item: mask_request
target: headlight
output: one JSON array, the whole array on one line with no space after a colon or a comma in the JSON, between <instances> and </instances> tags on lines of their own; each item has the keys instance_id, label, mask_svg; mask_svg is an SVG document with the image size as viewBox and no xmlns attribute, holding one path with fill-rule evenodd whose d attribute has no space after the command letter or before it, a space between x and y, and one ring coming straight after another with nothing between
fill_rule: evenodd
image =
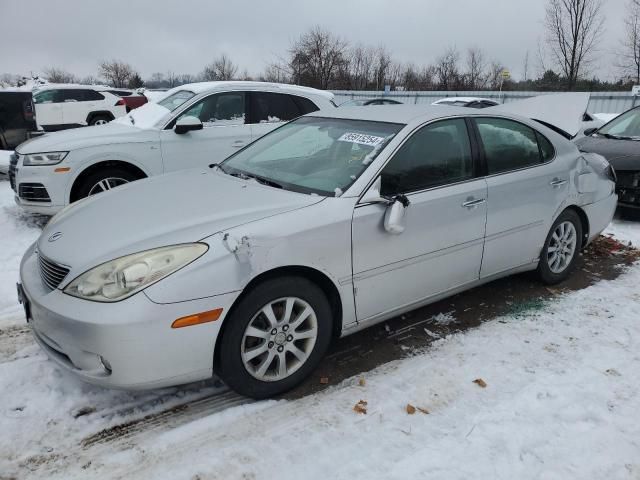
<instances>
[{"instance_id":1,"label":"headlight","mask_svg":"<svg viewBox=\"0 0 640 480\"><path fill-rule=\"evenodd\" d=\"M63 151L61 152L51 152L28 154L24 155L23 160L23 166L29 166L54 165L59 163L68 155L69 151Z\"/></svg>"},{"instance_id":2,"label":"headlight","mask_svg":"<svg viewBox=\"0 0 640 480\"><path fill-rule=\"evenodd\" d=\"M98 266L84 273L75 279L64 289L64 293L84 299L102 302L115 302L127 298L162 279L190 263L201 256L208 250L208 245L201 243L192 243L158 248L121 257Z\"/></svg>"}]
</instances>

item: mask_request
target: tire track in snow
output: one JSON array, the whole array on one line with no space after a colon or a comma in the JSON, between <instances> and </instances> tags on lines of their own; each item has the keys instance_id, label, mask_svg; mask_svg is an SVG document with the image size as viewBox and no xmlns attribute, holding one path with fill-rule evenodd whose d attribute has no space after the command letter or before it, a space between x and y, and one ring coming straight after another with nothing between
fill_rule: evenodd
<instances>
[{"instance_id":1,"label":"tire track in snow","mask_svg":"<svg viewBox=\"0 0 640 480\"><path fill-rule=\"evenodd\" d=\"M30 328L26 325L17 325L4 328L0 328L0 363L5 363L13 360L16 352L34 343L33 339L31 336Z\"/></svg>"},{"instance_id":2,"label":"tire track in snow","mask_svg":"<svg viewBox=\"0 0 640 480\"><path fill-rule=\"evenodd\" d=\"M89 450L97 446L104 445L111 449L114 443L126 444L135 441L137 437L150 433L162 431L180 426L203 417L211 415L235 406L249 403L253 401L227 390L222 393L216 394L197 400L175 406L157 413L150 414L138 419L134 419L103 430L82 440L79 445L85 450Z\"/></svg>"}]
</instances>

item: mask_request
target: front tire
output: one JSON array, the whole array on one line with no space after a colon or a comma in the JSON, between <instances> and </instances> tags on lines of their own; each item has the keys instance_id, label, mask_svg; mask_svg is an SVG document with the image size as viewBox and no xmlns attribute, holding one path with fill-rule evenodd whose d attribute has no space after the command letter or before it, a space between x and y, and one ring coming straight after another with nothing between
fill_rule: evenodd
<instances>
[{"instance_id":1,"label":"front tire","mask_svg":"<svg viewBox=\"0 0 640 480\"><path fill-rule=\"evenodd\" d=\"M81 185L77 193L77 200L103 192L138 179L134 174L127 170L119 168L106 168L91 174L83 180Z\"/></svg>"},{"instance_id":2,"label":"front tire","mask_svg":"<svg viewBox=\"0 0 640 480\"><path fill-rule=\"evenodd\" d=\"M317 285L303 277L284 277L267 281L258 285L243 297L226 320L227 324L219 344L219 365L215 366L219 377L233 390L243 395L257 399L272 397L294 388L313 372L324 355L330 343L333 319L329 303L324 293Z\"/></svg>"},{"instance_id":3,"label":"front tire","mask_svg":"<svg viewBox=\"0 0 640 480\"><path fill-rule=\"evenodd\" d=\"M562 282L568 278L576 263L580 249L582 238L582 223L576 212L572 210L565 210L555 221L548 234L543 248L540 257L538 268L538 274L542 281L547 284L552 285Z\"/></svg>"}]
</instances>

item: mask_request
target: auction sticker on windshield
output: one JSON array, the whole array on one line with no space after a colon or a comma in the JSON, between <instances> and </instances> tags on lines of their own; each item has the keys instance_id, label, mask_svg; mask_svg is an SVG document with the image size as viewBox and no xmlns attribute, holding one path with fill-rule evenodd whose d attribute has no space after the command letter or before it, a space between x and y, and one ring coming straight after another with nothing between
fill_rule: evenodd
<instances>
[{"instance_id":1,"label":"auction sticker on windshield","mask_svg":"<svg viewBox=\"0 0 640 480\"><path fill-rule=\"evenodd\" d=\"M375 146L380 144L384 141L384 137L375 136L357 133L345 133L337 140L340 141L349 142L364 145Z\"/></svg>"}]
</instances>

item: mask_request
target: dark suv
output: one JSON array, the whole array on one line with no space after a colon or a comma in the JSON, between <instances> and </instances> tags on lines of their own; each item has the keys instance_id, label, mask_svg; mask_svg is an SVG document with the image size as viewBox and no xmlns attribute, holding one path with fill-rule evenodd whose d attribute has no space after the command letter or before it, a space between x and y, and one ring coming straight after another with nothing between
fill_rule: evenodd
<instances>
[{"instance_id":1,"label":"dark suv","mask_svg":"<svg viewBox=\"0 0 640 480\"><path fill-rule=\"evenodd\" d=\"M13 149L28 138L37 130L34 105L33 104L31 91L7 90L0 90L0 149Z\"/></svg>"}]
</instances>

